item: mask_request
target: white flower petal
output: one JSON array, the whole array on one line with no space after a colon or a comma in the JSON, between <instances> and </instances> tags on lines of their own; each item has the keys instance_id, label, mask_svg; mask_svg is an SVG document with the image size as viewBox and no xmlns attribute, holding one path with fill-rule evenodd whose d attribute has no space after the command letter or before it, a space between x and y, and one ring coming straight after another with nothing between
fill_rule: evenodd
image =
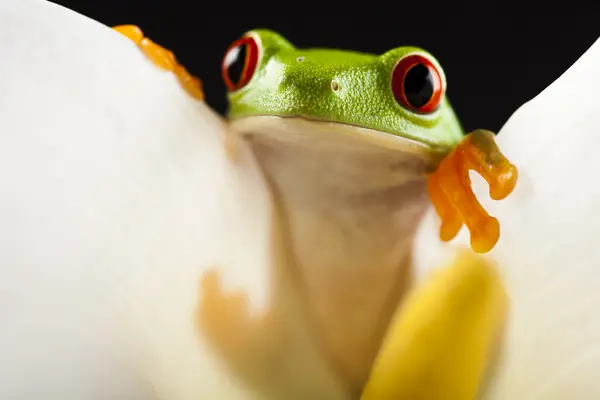
<instances>
[{"instance_id":1,"label":"white flower petal","mask_svg":"<svg viewBox=\"0 0 600 400\"><path fill-rule=\"evenodd\" d=\"M265 304L267 292L269 205L264 183L247 149L241 148L240 168L234 169L226 159L221 144L222 122L207 106L191 98L181 89L173 75L155 67L132 42L107 27L54 4L38 0L0 1L0 237L0 399L97 399L166 398L170 399L249 398L200 345L192 321L201 272L210 267L220 268L229 287L242 287L250 296L256 311Z\"/></svg>"},{"instance_id":2,"label":"white flower petal","mask_svg":"<svg viewBox=\"0 0 600 400\"><path fill-rule=\"evenodd\" d=\"M486 398L498 399L566 399L600 398L600 316L600 247L597 242L600 237L600 196L598 150L600 146L600 104L597 97L600 92L600 41L598 41L561 77L534 99L520 108L500 131L498 141L501 150L519 169L520 179L514 194L499 203L489 200L486 186L481 178L476 179L475 191L486 208L500 220L502 232L499 245L489 254L498 261L504 275L512 306L503 356ZM468 244L468 235L465 228L457 240L447 245L441 245L437 237L438 221L431 211L422 225L416 243L418 272L423 277L459 246Z\"/></svg>"},{"instance_id":3,"label":"white flower petal","mask_svg":"<svg viewBox=\"0 0 600 400\"><path fill-rule=\"evenodd\" d=\"M0 2L0 51L4 58L0 68L0 314L4 323L0 336L0 398L116 399L121 398L245 398L249 396L215 361L195 335L190 317L196 302L198 278L208 267L219 267L230 289L240 287L250 294L254 311L261 311L267 300L269 204L266 188L249 153L242 147L242 168L232 168L221 147L222 121L205 106L186 95L171 74L158 70L128 40L101 25L55 5L38 0L18 0ZM600 325L594 315L600 304L599 246L600 216L594 213L600 191L594 183L600 168L595 159L600 121L594 96L600 89L600 44L596 44L570 71L514 115L498 136L501 149L520 169L521 178L516 192L504 202L483 202L502 221L502 240L492 254L502 265L513 305L504 358L490 392L491 398L556 397L580 398L600 396L595 380L599 366ZM459 243L466 243L465 231L455 245L439 246L436 219L431 212L417 242L419 271L424 274ZM485 198L486 187L478 180L478 194ZM155 393L149 393L145 380L150 380Z\"/></svg>"}]
</instances>

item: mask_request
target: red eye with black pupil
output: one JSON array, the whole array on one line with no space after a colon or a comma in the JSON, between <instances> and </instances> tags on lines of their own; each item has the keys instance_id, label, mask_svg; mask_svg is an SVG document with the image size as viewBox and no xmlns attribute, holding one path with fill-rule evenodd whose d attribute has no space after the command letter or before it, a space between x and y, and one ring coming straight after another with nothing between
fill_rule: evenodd
<instances>
[{"instance_id":1,"label":"red eye with black pupil","mask_svg":"<svg viewBox=\"0 0 600 400\"><path fill-rule=\"evenodd\" d=\"M229 91L233 91L238 90L248 84L252 77L257 67L259 49L256 40L249 36L245 36L232 44L227 51L223 59L221 69L223 79Z\"/></svg>"},{"instance_id":2,"label":"red eye with black pupil","mask_svg":"<svg viewBox=\"0 0 600 400\"><path fill-rule=\"evenodd\" d=\"M425 114L435 111L438 107L441 101L443 93L443 83L441 75L437 68L431 60L426 57L421 55L413 54L400 59L393 71L392 78L392 89L395 97L399 104L408 109L415 112Z\"/></svg>"}]
</instances>

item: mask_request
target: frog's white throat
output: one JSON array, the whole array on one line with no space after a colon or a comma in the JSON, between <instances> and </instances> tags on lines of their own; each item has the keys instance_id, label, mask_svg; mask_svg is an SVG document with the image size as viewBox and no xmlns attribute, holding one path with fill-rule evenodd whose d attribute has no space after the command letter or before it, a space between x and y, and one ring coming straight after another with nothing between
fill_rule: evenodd
<instances>
[{"instance_id":1,"label":"frog's white throat","mask_svg":"<svg viewBox=\"0 0 600 400\"><path fill-rule=\"evenodd\" d=\"M308 312L336 369L353 386L359 387L365 380L385 329L410 279L410 252L413 234L428 204L426 189L426 174L435 165L436 157L428 147L419 143L368 129L334 123L268 116L253 116L231 121L231 130L248 140L271 187L286 230L286 249L291 252L298 283L309 305Z\"/></svg>"}]
</instances>

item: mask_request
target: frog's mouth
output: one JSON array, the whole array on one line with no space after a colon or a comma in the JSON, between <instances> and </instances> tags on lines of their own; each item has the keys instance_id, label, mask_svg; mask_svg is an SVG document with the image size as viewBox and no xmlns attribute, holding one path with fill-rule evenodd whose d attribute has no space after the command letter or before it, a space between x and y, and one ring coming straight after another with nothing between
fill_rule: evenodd
<instances>
[{"instance_id":1,"label":"frog's mouth","mask_svg":"<svg viewBox=\"0 0 600 400\"><path fill-rule=\"evenodd\" d=\"M449 149L444 147L435 147L429 144L408 138L354 125L322 120L315 120L300 116L284 116L258 115L252 116L238 117L230 120L230 128L234 133L246 138L253 137L272 140L278 142L312 147L323 150L368 152L373 151L395 152L402 154L411 154L422 159L431 165L437 165L442 158L446 155Z\"/></svg>"}]
</instances>

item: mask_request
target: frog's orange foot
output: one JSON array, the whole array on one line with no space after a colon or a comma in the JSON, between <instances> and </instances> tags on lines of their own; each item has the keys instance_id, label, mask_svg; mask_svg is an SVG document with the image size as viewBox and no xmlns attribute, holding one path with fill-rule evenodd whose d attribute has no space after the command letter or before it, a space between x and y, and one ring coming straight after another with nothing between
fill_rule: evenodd
<instances>
[{"instance_id":1,"label":"frog's orange foot","mask_svg":"<svg viewBox=\"0 0 600 400\"><path fill-rule=\"evenodd\" d=\"M121 25L113 27L113 29L127 37L140 47L147 57L152 61L160 68L174 73L182 86L191 96L199 100L204 100L204 94L201 81L197 78L191 75L183 65L179 64L176 58L172 52L155 43L144 35L141 29L134 25Z\"/></svg>"},{"instance_id":2,"label":"frog's orange foot","mask_svg":"<svg viewBox=\"0 0 600 400\"><path fill-rule=\"evenodd\" d=\"M436 171L428 179L428 192L436 210L442 221L440 232L440 238L444 241L449 241L457 235L464 223L471 233L471 247L475 252L482 253L490 251L498 241L500 234L500 228L498 220L488 214L478 201L472 190L469 171L473 170L480 174L488 183L491 199L500 200L506 198L513 190L516 184L518 175L516 167L505 158L496 145L493 133L485 130L477 130L466 136L463 140L440 164Z\"/></svg>"},{"instance_id":3,"label":"frog's orange foot","mask_svg":"<svg viewBox=\"0 0 600 400\"><path fill-rule=\"evenodd\" d=\"M256 368L257 354L263 355L265 351L265 333L271 324L271 313L260 316L254 316L250 313L248 296L242 292L230 294L224 293L218 270L213 269L202 275L200 283L200 296L195 318L197 329L224 355L227 360L238 368Z\"/></svg>"}]
</instances>

